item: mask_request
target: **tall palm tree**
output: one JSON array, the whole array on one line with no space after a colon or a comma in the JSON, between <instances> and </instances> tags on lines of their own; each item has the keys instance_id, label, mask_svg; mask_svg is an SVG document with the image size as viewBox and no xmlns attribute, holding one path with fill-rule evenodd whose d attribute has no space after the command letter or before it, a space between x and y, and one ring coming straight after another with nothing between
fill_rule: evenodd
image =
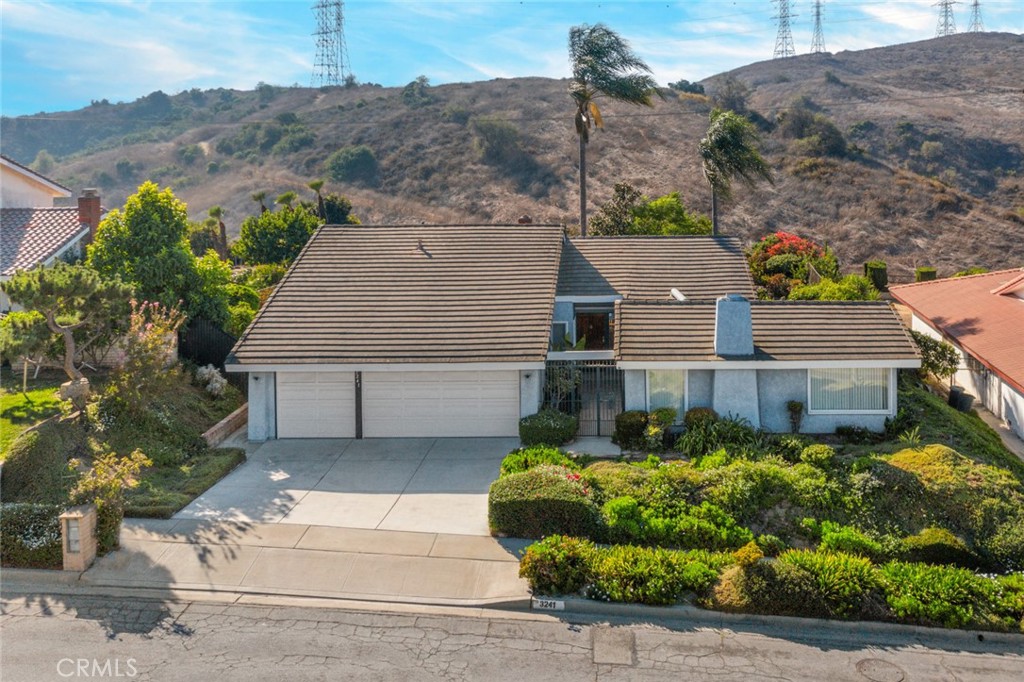
<instances>
[{"instance_id":1,"label":"tall palm tree","mask_svg":"<svg viewBox=\"0 0 1024 682\"><path fill-rule=\"evenodd\" d=\"M283 205L286 210L291 210L292 204L298 196L295 191L288 191L283 193L276 198L274 204Z\"/></svg>"},{"instance_id":2,"label":"tall palm tree","mask_svg":"<svg viewBox=\"0 0 1024 682\"><path fill-rule=\"evenodd\" d=\"M586 208L586 148L591 127L603 128L603 121L596 100L601 97L636 105L652 106L651 96L658 93L657 86L646 63L634 54L627 42L603 24L589 25L584 24L569 29L569 51L573 72L569 92L577 107L574 122L579 141L580 167L580 217L581 235L586 236L587 221Z\"/></svg>"},{"instance_id":3,"label":"tall palm tree","mask_svg":"<svg viewBox=\"0 0 1024 682\"><path fill-rule=\"evenodd\" d=\"M706 135L699 143L703 174L712 191L712 235L718 235L718 199L727 200L731 197L732 180L738 177L751 187L759 178L773 183L770 167L758 150L758 135L752 124L744 117L734 112L715 109L710 113L710 124Z\"/></svg>"},{"instance_id":4,"label":"tall palm tree","mask_svg":"<svg viewBox=\"0 0 1024 682\"><path fill-rule=\"evenodd\" d=\"M324 201L321 191L325 183L324 179L316 179L308 183L307 186L316 193L318 210L318 214L322 220L326 220Z\"/></svg>"},{"instance_id":5,"label":"tall palm tree","mask_svg":"<svg viewBox=\"0 0 1024 682\"><path fill-rule=\"evenodd\" d=\"M259 191L252 194L251 197L253 201L259 204L261 214L266 212L268 210L264 202L267 194L266 191Z\"/></svg>"},{"instance_id":6,"label":"tall palm tree","mask_svg":"<svg viewBox=\"0 0 1024 682\"><path fill-rule=\"evenodd\" d=\"M219 206L212 206L208 211L209 216L217 221L219 232L219 238L217 248L217 252L222 259L228 258L228 250L226 230L226 226L223 220L223 209Z\"/></svg>"}]
</instances>

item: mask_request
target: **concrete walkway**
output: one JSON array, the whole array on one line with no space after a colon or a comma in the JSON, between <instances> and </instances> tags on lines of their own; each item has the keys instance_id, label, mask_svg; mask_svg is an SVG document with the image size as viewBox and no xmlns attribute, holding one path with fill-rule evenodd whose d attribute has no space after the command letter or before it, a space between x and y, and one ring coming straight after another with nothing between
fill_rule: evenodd
<instances>
[{"instance_id":1,"label":"concrete walkway","mask_svg":"<svg viewBox=\"0 0 1024 682\"><path fill-rule=\"evenodd\" d=\"M979 417L989 425L1000 437L1007 449L1009 450L1022 460L1024 460L1024 443L1005 423L1000 421L994 414L978 402L973 406Z\"/></svg>"},{"instance_id":2,"label":"concrete walkway","mask_svg":"<svg viewBox=\"0 0 1024 682\"><path fill-rule=\"evenodd\" d=\"M316 597L372 601L468 606L528 604L527 584L518 577L518 556L529 541L447 534L351 529L295 524L262 524L171 519L167 520L126 520L122 530L122 548L100 559L77 580L80 585L179 591L185 590Z\"/></svg>"}]
</instances>

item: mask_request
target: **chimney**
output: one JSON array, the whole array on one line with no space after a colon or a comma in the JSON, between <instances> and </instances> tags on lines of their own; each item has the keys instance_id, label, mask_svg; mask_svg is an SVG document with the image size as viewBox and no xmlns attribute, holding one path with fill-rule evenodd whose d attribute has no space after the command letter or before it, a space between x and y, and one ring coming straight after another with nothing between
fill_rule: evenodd
<instances>
[{"instance_id":1,"label":"chimney","mask_svg":"<svg viewBox=\"0 0 1024 682\"><path fill-rule=\"evenodd\" d=\"M752 329L751 304L746 298L738 294L729 294L716 300L715 339L715 354L721 356L752 356L754 352Z\"/></svg>"},{"instance_id":2,"label":"chimney","mask_svg":"<svg viewBox=\"0 0 1024 682\"><path fill-rule=\"evenodd\" d=\"M101 218L102 211L100 201L100 197L97 190L89 188L82 191L81 195L78 199L78 211L79 223L89 226L89 234L84 243L90 243L94 240Z\"/></svg>"}]
</instances>

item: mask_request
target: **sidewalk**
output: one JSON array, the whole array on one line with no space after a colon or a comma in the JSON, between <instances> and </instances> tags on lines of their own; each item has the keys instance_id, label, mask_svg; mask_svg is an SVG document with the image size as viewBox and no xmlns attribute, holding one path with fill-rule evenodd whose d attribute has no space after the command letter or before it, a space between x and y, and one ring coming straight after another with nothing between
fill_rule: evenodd
<instances>
[{"instance_id":1,"label":"sidewalk","mask_svg":"<svg viewBox=\"0 0 1024 682\"><path fill-rule=\"evenodd\" d=\"M223 592L268 596L288 596L455 606L513 606L528 608L529 595L525 581L518 578L518 553L528 542L473 536L334 528L318 526L218 522L190 519L149 520L129 519L122 528L122 548L97 560L90 569L78 576L54 571L5 571L5 586L17 591L18 585L62 584L83 587L145 588L150 590Z\"/></svg>"},{"instance_id":2,"label":"sidewalk","mask_svg":"<svg viewBox=\"0 0 1024 682\"><path fill-rule=\"evenodd\" d=\"M1009 450L1022 460L1024 460L1024 442L991 412L977 401L974 406L979 417L989 425L1000 437L1007 449Z\"/></svg>"}]
</instances>

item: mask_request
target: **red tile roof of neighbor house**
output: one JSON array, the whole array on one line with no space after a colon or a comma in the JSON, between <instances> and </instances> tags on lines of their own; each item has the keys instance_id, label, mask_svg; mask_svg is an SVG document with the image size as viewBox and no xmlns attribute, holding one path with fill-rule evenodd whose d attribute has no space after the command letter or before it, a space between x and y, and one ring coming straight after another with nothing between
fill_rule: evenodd
<instances>
[{"instance_id":1,"label":"red tile roof of neighbor house","mask_svg":"<svg viewBox=\"0 0 1024 682\"><path fill-rule=\"evenodd\" d=\"M1024 392L1024 300L1012 293L1024 285L1024 269L1013 269L964 277L944 279L891 287L890 291L894 298L908 306L917 316L948 338L1019 391Z\"/></svg>"},{"instance_id":2,"label":"red tile roof of neighbor house","mask_svg":"<svg viewBox=\"0 0 1024 682\"><path fill-rule=\"evenodd\" d=\"M0 209L0 273L6 277L18 270L28 269L46 261L72 242L83 237L89 230L88 225L80 223L78 207L54 208Z\"/></svg>"}]
</instances>

